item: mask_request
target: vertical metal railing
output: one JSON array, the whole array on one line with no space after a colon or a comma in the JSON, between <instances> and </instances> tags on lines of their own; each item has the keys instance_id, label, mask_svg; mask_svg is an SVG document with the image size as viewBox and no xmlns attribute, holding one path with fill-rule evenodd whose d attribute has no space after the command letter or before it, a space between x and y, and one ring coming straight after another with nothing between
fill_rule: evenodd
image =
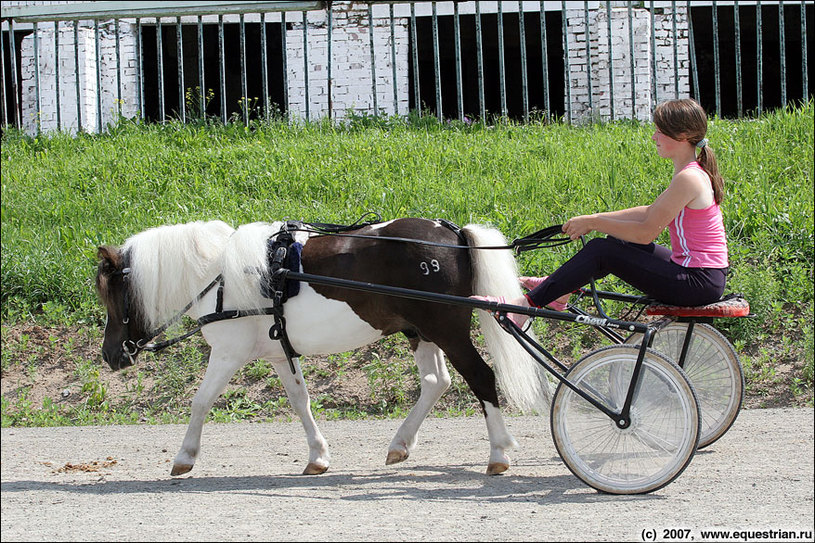
<instances>
[{"instance_id":1,"label":"vertical metal railing","mask_svg":"<svg viewBox=\"0 0 815 543\"><path fill-rule=\"evenodd\" d=\"M432 34L433 56L434 77L436 96L436 112L439 120L443 120L442 94L441 81L441 73L439 43L438 24L437 3L432 1Z\"/></svg>"},{"instance_id":2,"label":"vertical metal railing","mask_svg":"<svg viewBox=\"0 0 815 543\"><path fill-rule=\"evenodd\" d=\"M462 77L461 35L459 7L458 3L454 3L454 36L455 58L456 87L457 95L457 116L460 121L464 120L463 86ZM395 75L394 77L394 87L395 85Z\"/></svg>"},{"instance_id":3,"label":"vertical metal railing","mask_svg":"<svg viewBox=\"0 0 815 543\"><path fill-rule=\"evenodd\" d=\"M225 124L233 115L247 126L254 117L268 119L277 107L289 118L292 111L309 122L324 115L333 120L342 106L378 116L386 112L405 114L399 103L405 101L416 109L426 108L440 120L500 117L528 122L532 110L573 122L590 115L589 121L643 116L657 101L689 94L709 104L711 114L743 117L748 111L760 113L770 107L809 97L808 19L813 11L810 0L701 1L653 0L646 2L552 1L526 2L516 0L496 2L365 2L292 2L293 17L286 6L269 22L266 11L253 11L249 1L224 13L135 13L76 13L62 7L42 8L43 15L3 19L4 42L0 45L3 126L99 131L124 114L163 123L172 118L184 123L216 113ZM346 53L338 48L358 47L370 76L369 91L360 90L359 81L349 81L344 70ZM549 32L562 49L562 73L550 73ZM174 30L177 77L165 77L165 64L174 62L165 42ZM185 30L197 38L197 57L185 66ZM367 39L348 45L349 24L368 28ZM802 46L801 70L789 64L791 42ZM280 27L280 54L268 45L267 29ZM750 24L754 8L756 34L745 33L744 16ZM217 69L206 75L209 54L217 54ZM217 92L220 103L208 114L207 99ZM779 78L764 82L768 61ZM155 29L155 53L143 41ZM722 37L732 30L734 43L723 48ZM754 77L756 97L744 90ZM743 58L755 44L755 62ZM40 59L44 55L56 55L53 65ZM50 16L48 10L64 10L65 16ZM260 72L259 80L248 81L249 72ZM307 16L313 10L324 12L325 18ZM526 47L536 39L540 39L540 49ZM700 72L713 82L700 84ZM327 32L311 30L325 24ZM269 82L277 83L273 98ZM561 24L548 25L557 15ZM20 39L33 33L30 43ZM361 16L343 16L349 10ZM473 71L467 62L475 56ZM619 107L630 99L631 107Z\"/></svg>"},{"instance_id":4,"label":"vertical metal railing","mask_svg":"<svg viewBox=\"0 0 815 543\"><path fill-rule=\"evenodd\" d=\"M369 33L370 55L371 84L372 102L373 114L376 118L379 113L377 94L376 60L375 50L374 29L373 9L372 4L369 3L367 7Z\"/></svg>"}]
</instances>

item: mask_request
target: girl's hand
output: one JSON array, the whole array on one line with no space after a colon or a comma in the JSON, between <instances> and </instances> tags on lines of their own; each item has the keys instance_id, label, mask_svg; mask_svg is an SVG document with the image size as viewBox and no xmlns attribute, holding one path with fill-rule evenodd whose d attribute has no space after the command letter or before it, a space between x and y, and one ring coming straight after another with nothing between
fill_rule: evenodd
<instances>
[{"instance_id":1,"label":"girl's hand","mask_svg":"<svg viewBox=\"0 0 815 543\"><path fill-rule=\"evenodd\" d=\"M562 226L562 231L569 236L571 240L577 240L581 235L586 235L594 230L591 224L593 217L592 215L584 215L571 218Z\"/></svg>"}]
</instances>

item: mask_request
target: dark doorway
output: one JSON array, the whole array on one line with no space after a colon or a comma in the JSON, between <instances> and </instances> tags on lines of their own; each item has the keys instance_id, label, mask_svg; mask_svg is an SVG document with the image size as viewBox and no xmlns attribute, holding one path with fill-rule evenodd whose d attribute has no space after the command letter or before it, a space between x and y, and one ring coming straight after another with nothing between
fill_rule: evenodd
<instances>
[{"instance_id":1,"label":"dark doorway","mask_svg":"<svg viewBox=\"0 0 815 543\"><path fill-rule=\"evenodd\" d=\"M755 5L738 6L741 54L742 110L744 114L754 114L758 108L760 91L762 110L783 107L781 59L781 35L779 29L779 8L777 4L761 5L761 81L758 76L758 60L757 9ZM813 92L811 64L813 57L813 25L806 26L807 66L803 67L803 38L801 30L801 5L785 5L783 11L786 76L786 103L793 103L812 98ZM723 117L736 117L738 113L738 73L736 65L735 9L731 6L720 6L717 10L721 109L718 113ZM699 88L699 101L708 112L715 113L716 107L713 8L700 6L691 8ZM807 19L811 22L813 15L813 4L805 5ZM804 96L804 73L808 79L807 96Z\"/></svg>"},{"instance_id":2,"label":"dark doorway","mask_svg":"<svg viewBox=\"0 0 815 543\"><path fill-rule=\"evenodd\" d=\"M198 25L182 25L182 42L186 112L187 118L200 118L200 98L205 100L207 116L222 118L221 103L222 86L220 72L218 23L203 24L204 89L200 90L198 31ZM240 25L236 23L224 23L224 51L226 107L225 116L228 120L234 115L242 116L243 93L241 79L240 44ZM245 23L247 100L250 107L250 119L263 115L263 96L261 41L261 23ZM163 89L165 117L180 118L180 103L178 70L177 25L161 25L162 35ZM141 32L143 55L144 117L152 122L160 120L158 65L156 34L156 26L143 26ZM282 52L280 23L266 23L266 41L268 90L272 111L285 112Z\"/></svg>"},{"instance_id":3,"label":"dark doorway","mask_svg":"<svg viewBox=\"0 0 815 543\"><path fill-rule=\"evenodd\" d=\"M521 49L518 13L503 14L505 95L508 118L518 120L524 119ZM415 77L412 60L409 64L410 108L417 110L420 106L437 114L436 76L433 41L433 22L431 17L416 18L420 93L421 104L417 104L414 89ZM478 53L475 15L460 15L462 90L464 116L472 119L479 118L481 110L479 95ZM502 112L499 61L498 15L485 13L481 18L484 98L487 117L500 116ZM458 93L456 77L455 36L454 16L438 16L438 23L441 102L443 117L458 118ZM547 12L545 17L549 100L549 114L559 116L565 114L563 74L562 21L560 12ZM524 13L527 66L528 108L532 115L546 111L543 80L543 69L539 12Z\"/></svg>"}]
</instances>

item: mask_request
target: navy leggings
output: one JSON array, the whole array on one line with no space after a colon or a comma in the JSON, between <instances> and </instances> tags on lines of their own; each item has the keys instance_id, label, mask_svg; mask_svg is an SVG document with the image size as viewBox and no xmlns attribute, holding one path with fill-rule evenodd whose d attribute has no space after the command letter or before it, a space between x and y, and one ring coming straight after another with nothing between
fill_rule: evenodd
<instances>
[{"instance_id":1,"label":"navy leggings","mask_svg":"<svg viewBox=\"0 0 815 543\"><path fill-rule=\"evenodd\" d=\"M610 236L605 238L596 238L587 243L579 252L549 276L550 277L526 296L533 305L541 307L588 284L592 278L596 280L611 274L619 278L649 296L661 302L673 305L690 306L704 305L718 301L723 294L726 281L727 269L701 268L686 268L670 260L671 251L665 247L652 243L645 245L626 242Z\"/></svg>"}]
</instances>

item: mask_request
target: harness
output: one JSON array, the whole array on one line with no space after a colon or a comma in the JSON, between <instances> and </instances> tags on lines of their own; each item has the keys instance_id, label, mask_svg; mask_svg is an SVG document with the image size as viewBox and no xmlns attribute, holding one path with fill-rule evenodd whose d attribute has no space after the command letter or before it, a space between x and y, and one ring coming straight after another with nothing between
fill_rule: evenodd
<instances>
[{"instance_id":1,"label":"harness","mask_svg":"<svg viewBox=\"0 0 815 543\"><path fill-rule=\"evenodd\" d=\"M224 277L219 275L182 309L164 324L153 330L147 332L147 338L134 341L129 337L129 288L126 281L132 269L125 267L113 275L122 275L125 282L123 323L128 334L122 344L123 350L133 365L135 356L141 351L156 352L175 344L195 334L209 323L249 316L272 315L275 323L269 329L269 338L280 342L292 372L296 373L293 359L301 356L292 346L287 334L284 313L284 304L289 298L298 294L300 287L299 281L287 281L287 272L292 269L299 269L303 245L294 239L294 232L306 232L310 234L404 242L455 249L505 250L514 249L517 254L537 248L558 246L572 241L567 237L562 237L561 226L555 225L514 240L510 245L469 247L466 243L455 245L408 238L351 234L345 232L381 222L378 215L373 214L376 220L362 222L369 214L365 214L352 225L342 225L288 221L267 240L267 259L269 273L262 278L260 289L263 296L272 300L273 306L264 308L247 310L223 310ZM177 321L217 285L216 310L197 319L195 328L177 337L159 342L150 342ZM439 223L453 231L463 243L464 237L460 228L449 220L437 219Z\"/></svg>"}]
</instances>

